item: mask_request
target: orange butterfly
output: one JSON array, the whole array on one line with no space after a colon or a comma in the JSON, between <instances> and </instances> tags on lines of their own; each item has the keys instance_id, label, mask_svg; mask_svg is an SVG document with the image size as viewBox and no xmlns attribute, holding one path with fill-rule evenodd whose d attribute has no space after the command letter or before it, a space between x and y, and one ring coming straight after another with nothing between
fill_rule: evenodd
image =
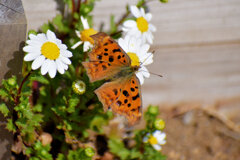
<instances>
[{"instance_id":1,"label":"orange butterfly","mask_svg":"<svg viewBox=\"0 0 240 160\"><path fill-rule=\"evenodd\" d=\"M141 117L142 113L141 111L142 107L142 103L140 91L140 84L138 79L135 73L139 70L139 66L131 66L131 59L123 50L118 44L118 43L105 33L100 32L96 34L91 36L94 41L94 47L90 53L88 53L89 58L89 62L83 62L83 66L84 66L86 70L91 82L104 79L110 79L111 81L103 84L102 86L95 90L95 92L103 105L105 111L108 109L112 109L113 112L117 113L126 117L131 125L132 125L139 121Z\"/></svg>"}]
</instances>

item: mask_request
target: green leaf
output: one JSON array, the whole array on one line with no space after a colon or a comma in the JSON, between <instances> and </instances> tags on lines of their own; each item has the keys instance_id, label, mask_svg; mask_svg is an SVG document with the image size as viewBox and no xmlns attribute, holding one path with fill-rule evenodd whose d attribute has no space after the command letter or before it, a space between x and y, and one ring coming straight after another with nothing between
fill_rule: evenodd
<instances>
[{"instance_id":1,"label":"green leaf","mask_svg":"<svg viewBox=\"0 0 240 160\"><path fill-rule=\"evenodd\" d=\"M168 0L158 0L163 3L168 3Z\"/></svg>"},{"instance_id":2,"label":"green leaf","mask_svg":"<svg viewBox=\"0 0 240 160\"><path fill-rule=\"evenodd\" d=\"M10 131L15 132L16 130L15 125L13 123L12 119L7 119L8 123L7 121L7 125L6 128Z\"/></svg>"},{"instance_id":3,"label":"green leaf","mask_svg":"<svg viewBox=\"0 0 240 160\"><path fill-rule=\"evenodd\" d=\"M67 110L69 113L73 113L75 110L75 108L79 102L80 101L79 97L71 97L73 98L69 99L69 106Z\"/></svg>"},{"instance_id":4,"label":"green leaf","mask_svg":"<svg viewBox=\"0 0 240 160\"><path fill-rule=\"evenodd\" d=\"M115 33L117 31L117 27L115 22L115 18L114 15L111 15L110 20L110 31L111 33Z\"/></svg>"},{"instance_id":5,"label":"green leaf","mask_svg":"<svg viewBox=\"0 0 240 160\"><path fill-rule=\"evenodd\" d=\"M108 144L108 146L111 152L115 154L121 158L121 160L126 160L130 154L130 150L126 149L124 146L123 142L119 139L109 139Z\"/></svg>"},{"instance_id":6,"label":"green leaf","mask_svg":"<svg viewBox=\"0 0 240 160\"><path fill-rule=\"evenodd\" d=\"M42 76L34 76L30 77L30 80L33 81L37 81L43 84L44 84L48 85L49 83L49 81L46 77Z\"/></svg>"},{"instance_id":7,"label":"green leaf","mask_svg":"<svg viewBox=\"0 0 240 160\"><path fill-rule=\"evenodd\" d=\"M2 89L0 89L0 96L3 98L5 98L9 96L8 92L6 90Z\"/></svg>"},{"instance_id":8,"label":"green leaf","mask_svg":"<svg viewBox=\"0 0 240 160\"><path fill-rule=\"evenodd\" d=\"M7 117L10 111L9 110L7 106L5 106L7 105L3 103L1 104L0 105L0 112L5 116L3 117Z\"/></svg>"},{"instance_id":9,"label":"green leaf","mask_svg":"<svg viewBox=\"0 0 240 160\"><path fill-rule=\"evenodd\" d=\"M143 159L146 160L166 160L166 156L162 155L162 153L158 151L155 150L152 146L145 144L144 146L144 150Z\"/></svg>"}]
</instances>

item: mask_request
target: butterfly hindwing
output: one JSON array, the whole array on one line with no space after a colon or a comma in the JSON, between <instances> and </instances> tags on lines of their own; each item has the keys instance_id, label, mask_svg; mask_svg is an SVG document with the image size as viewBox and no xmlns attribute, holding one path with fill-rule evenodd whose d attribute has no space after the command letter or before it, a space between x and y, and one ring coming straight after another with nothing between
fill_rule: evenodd
<instances>
[{"instance_id":1,"label":"butterfly hindwing","mask_svg":"<svg viewBox=\"0 0 240 160\"><path fill-rule=\"evenodd\" d=\"M102 103L104 107L105 111L106 110L111 108L113 112L123 115L127 118L131 125L135 124L141 117L142 113L141 112L142 107L142 103L140 91L140 85L139 81L135 75L131 76L133 77L127 78L121 78L121 79L110 82L108 82L104 84L99 88L95 91L99 99Z\"/></svg>"}]
</instances>

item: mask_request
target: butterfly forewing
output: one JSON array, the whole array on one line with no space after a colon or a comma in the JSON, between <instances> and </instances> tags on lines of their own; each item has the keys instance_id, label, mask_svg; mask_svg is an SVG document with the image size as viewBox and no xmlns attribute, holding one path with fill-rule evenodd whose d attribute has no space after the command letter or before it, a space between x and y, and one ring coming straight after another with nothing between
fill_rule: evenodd
<instances>
[{"instance_id":1,"label":"butterfly forewing","mask_svg":"<svg viewBox=\"0 0 240 160\"><path fill-rule=\"evenodd\" d=\"M121 115L124 115L128 120L131 125L135 124L141 117L142 113L141 112L142 107L142 103L140 91L140 84L136 76L134 74L132 77L128 78L122 78L118 80L106 83L96 90L95 92L102 103L104 107L105 111L107 109L112 109L112 111Z\"/></svg>"},{"instance_id":2,"label":"butterfly forewing","mask_svg":"<svg viewBox=\"0 0 240 160\"><path fill-rule=\"evenodd\" d=\"M111 37L104 33L100 32L96 34L92 36L91 36L94 40L94 47L90 53L88 54L89 56L89 62L83 62L83 64L86 69L91 82L104 79L113 77L116 74L121 71L122 67L125 66L130 66L130 59L128 56L116 42Z\"/></svg>"}]
</instances>

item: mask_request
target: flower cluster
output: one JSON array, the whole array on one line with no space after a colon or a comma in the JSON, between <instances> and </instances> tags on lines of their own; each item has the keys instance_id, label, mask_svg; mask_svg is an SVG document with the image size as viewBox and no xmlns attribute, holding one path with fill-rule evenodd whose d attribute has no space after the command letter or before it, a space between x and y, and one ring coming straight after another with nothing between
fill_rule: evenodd
<instances>
[{"instance_id":1,"label":"flower cluster","mask_svg":"<svg viewBox=\"0 0 240 160\"><path fill-rule=\"evenodd\" d=\"M148 45L153 43L153 37L152 32L156 32L156 29L150 22L152 15L151 13L145 13L144 9L142 8L139 9L135 6L130 6L130 8L131 14L136 18L133 20L128 20L123 23L123 28L122 28L125 37L118 40L119 44L123 49L129 56L130 57L132 62L131 66L140 66L140 67L136 74L141 84L141 86L144 82L144 77L148 78L150 77L150 73L149 72L145 66L151 64L153 61L153 54L149 52L148 51L150 47L150 45Z\"/></svg>"}]
</instances>

